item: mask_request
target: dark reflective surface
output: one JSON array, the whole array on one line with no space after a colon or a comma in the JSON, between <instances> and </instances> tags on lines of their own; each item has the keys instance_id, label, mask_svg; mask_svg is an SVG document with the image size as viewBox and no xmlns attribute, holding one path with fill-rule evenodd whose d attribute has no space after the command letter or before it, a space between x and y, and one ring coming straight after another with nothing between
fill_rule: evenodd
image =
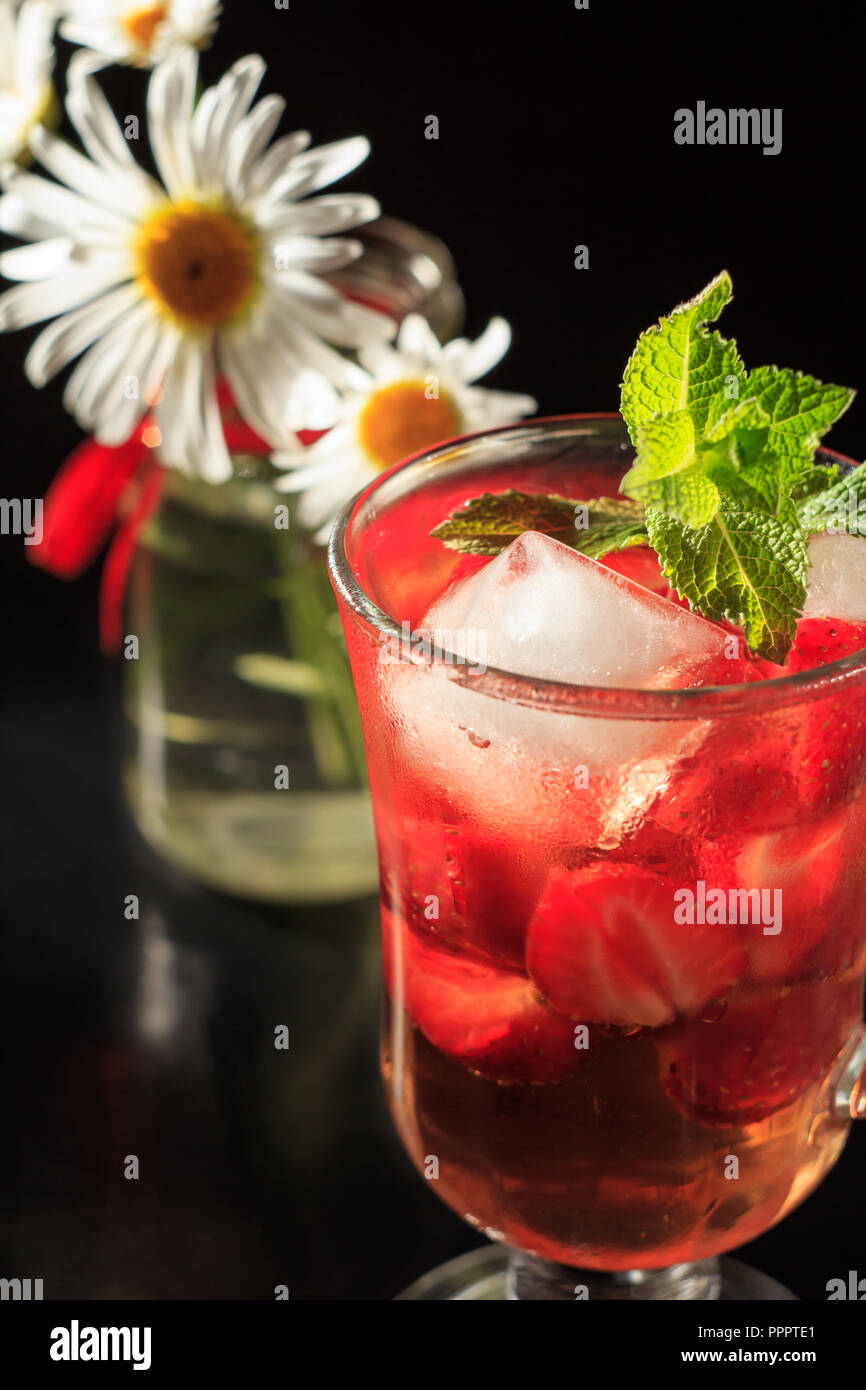
<instances>
[{"instance_id":1,"label":"dark reflective surface","mask_svg":"<svg viewBox=\"0 0 866 1390\"><path fill-rule=\"evenodd\" d=\"M122 812L116 788L115 671L101 685L88 679L55 697L46 679L7 695L3 732L3 922L0 937L0 1004L3 1018L0 1276L43 1278L45 1297L272 1298L275 1284L288 1284L292 1299L388 1299L428 1268L479 1243L471 1230L444 1208L403 1156L387 1116L377 1070L379 977L374 903L306 912L269 911L207 893L169 871L142 845ZM866 1267L862 1189L866 1133L856 1133L836 1171L806 1206L741 1254L806 1298L824 1298L826 1281ZM123 903L130 893L140 898L139 920L126 920ZM290 1050L275 1050L274 1029L290 1029ZM128 1155L139 1157L139 1180L123 1177Z\"/></svg>"}]
</instances>

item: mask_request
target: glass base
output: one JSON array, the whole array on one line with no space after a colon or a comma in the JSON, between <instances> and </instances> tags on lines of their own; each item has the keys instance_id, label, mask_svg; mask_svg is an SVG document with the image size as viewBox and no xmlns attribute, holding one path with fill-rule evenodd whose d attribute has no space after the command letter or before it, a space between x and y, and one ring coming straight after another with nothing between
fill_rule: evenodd
<instances>
[{"instance_id":1,"label":"glass base","mask_svg":"<svg viewBox=\"0 0 866 1390\"><path fill-rule=\"evenodd\" d=\"M578 1286L586 1288L585 1298L610 1300L797 1301L797 1296L773 1279L732 1258L706 1260L655 1271L630 1271L614 1274L556 1266L495 1245L476 1250L448 1262L420 1278L398 1296L398 1300L425 1301L519 1301L533 1299L575 1301Z\"/></svg>"}]
</instances>

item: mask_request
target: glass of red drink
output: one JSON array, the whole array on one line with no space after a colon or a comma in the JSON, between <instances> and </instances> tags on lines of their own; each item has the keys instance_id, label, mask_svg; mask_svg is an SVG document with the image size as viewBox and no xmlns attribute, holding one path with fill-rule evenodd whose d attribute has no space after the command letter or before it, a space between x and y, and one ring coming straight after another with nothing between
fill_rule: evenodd
<instances>
[{"instance_id":1,"label":"glass of red drink","mask_svg":"<svg viewBox=\"0 0 866 1390\"><path fill-rule=\"evenodd\" d=\"M491 1251L474 1271L421 1282L416 1298L687 1298L740 1297L785 1297L784 1291L719 1255L760 1234L800 1203L832 1167L864 1102L863 978L866 961L866 624L820 611L800 621L796 648L783 669L753 658L737 636L675 604L652 551L628 549L601 566L545 537L526 536L495 560L450 551L430 532L468 499L509 489L581 499L613 497L633 454L619 416L527 422L444 445L382 476L347 508L331 536L330 565L347 637L364 728L379 847L386 1000L382 1064L395 1123L415 1164L452 1209L509 1252ZM586 682L560 677L573 657Z\"/></svg>"}]
</instances>

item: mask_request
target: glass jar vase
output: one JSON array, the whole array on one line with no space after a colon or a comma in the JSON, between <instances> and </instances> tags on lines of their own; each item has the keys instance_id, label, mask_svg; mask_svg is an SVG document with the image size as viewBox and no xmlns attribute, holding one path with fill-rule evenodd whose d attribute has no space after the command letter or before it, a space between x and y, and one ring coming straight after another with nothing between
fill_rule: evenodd
<instances>
[{"instance_id":1,"label":"glass jar vase","mask_svg":"<svg viewBox=\"0 0 866 1390\"><path fill-rule=\"evenodd\" d=\"M137 538L130 574L125 631L138 637L138 658L124 662L126 746L123 780L126 802L143 836L165 858L210 886L244 897L286 904L345 900L375 890L378 874L362 741L345 642L327 576L325 553L295 521L293 497L273 489L279 475L265 457L235 456L236 475L224 485L210 485L167 468L158 504ZM438 240L407 224L384 218L356 233L366 249L357 261L331 278L347 295L381 309L399 321L410 312L422 313L443 341L461 326L463 303L450 254ZM277 506L286 524L275 524Z\"/></svg>"}]
</instances>

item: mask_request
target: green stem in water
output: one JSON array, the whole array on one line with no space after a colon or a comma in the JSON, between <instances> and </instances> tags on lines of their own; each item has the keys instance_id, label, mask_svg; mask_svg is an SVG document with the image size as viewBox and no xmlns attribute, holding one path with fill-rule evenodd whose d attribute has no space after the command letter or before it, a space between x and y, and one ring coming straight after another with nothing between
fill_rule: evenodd
<instances>
[{"instance_id":1,"label":"green stem in water","mask_svg":"<svg viewBox=\"0 0 866 1390\"><path fill-rule=\"evenodd\" d=\"M319 550L312 550L308 564L299 565L294 561L289 533L275 530L275 545L280 577L273 590L280 603L289 652L322 678L319 691L314 686L304 699L313 751L320 774L329 785L342 786L366 782L366 759L356 699L347 652L323 558Z\"/></svg>"}]
</instances>

